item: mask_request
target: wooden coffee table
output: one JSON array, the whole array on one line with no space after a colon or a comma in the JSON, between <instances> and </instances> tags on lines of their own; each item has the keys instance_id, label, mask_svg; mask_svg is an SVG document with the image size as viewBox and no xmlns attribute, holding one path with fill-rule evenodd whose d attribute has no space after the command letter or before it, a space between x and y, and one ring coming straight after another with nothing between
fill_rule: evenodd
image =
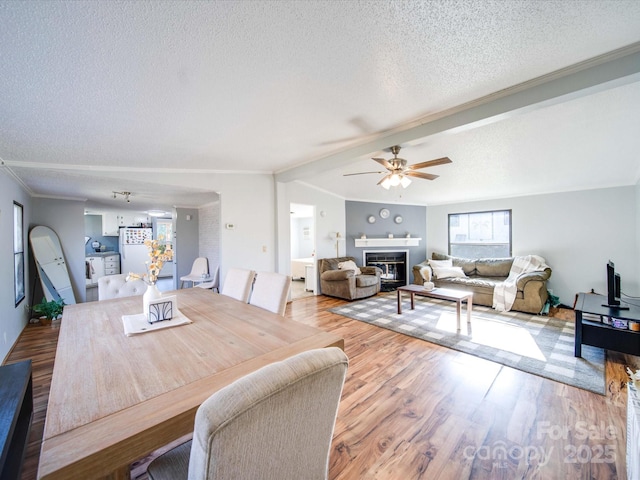
<instances>
[{"instance_id":1,"label":"wooden coffee table","mask_svg":"<svg viewBox=\"0 0 640 480\"><path fill-rule=\"evenodd\" d=\"M397 288L397 308L398 314L402 314L402 304L401 302L402 292L410 293L411 307L412 311L415 307L415 295L439 299L450 300L456 302L457 328L459 331L461 327L461 310L462 302L466 300L467 306L467 323L471 323L472 304L473 294L472 292L451 289L439 288L435 288L429 292L419 285L412 284L403 286Z\"/></svg>"}]
</instances>

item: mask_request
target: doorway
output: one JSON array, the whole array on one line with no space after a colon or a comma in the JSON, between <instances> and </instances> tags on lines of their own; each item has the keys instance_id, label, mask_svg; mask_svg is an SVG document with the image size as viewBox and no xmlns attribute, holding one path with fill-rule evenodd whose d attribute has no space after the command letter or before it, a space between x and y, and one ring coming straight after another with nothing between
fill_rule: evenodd
<instances>
[{"instance_id":1,"label":"doorway","mask_svg":"<svg viewBox=\"0 0 640 480\"><path fill-rule=\"evenodd\" d=\"M315 206L295 203L290 203L290 255L292 283L291 296L292 299L315 295L316 287L315 228Z\"/></svg>"}]
</instances>

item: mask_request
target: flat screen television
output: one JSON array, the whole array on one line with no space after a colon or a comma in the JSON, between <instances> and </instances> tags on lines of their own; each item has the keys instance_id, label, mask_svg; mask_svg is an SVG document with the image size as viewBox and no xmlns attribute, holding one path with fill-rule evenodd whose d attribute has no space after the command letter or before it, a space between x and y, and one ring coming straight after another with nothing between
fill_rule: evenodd
<instances>
[{"instance_id":1,"label":"flat screen television","mask_svg":"<svg viewBox=\"0 0 640 480\"><path fill-rule=\"evenodd\" d=\"M629 309L629 307L622 304L620 300L621 292L621 288L620 275L615 273L614 263L610 260L607 265L607 303L602 305L606 307L618 309Z\"/></svg>"}]
</instances>

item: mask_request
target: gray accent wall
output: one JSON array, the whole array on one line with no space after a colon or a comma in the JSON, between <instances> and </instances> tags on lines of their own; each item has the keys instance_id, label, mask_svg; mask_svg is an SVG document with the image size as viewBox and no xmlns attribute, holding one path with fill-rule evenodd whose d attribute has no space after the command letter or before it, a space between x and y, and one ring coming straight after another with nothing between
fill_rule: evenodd
<instances>
[{"instance_id":1,"label":"gray accent wall","mask_svg":"<svg viewBox=\"0 0 640 480\"><path fill-rule=\"evenodd\" d=\"M208 258L210 272L213 273L216 267L219 267L221 262L220 255L220 238L221 226L220 219L221 215L220 208L220 200L216 201L199 209L199 220L198 224L199 228L199 256Z\"/></svg>"},{"instance_id":2,"label":"gray accent wall","mask_svg":"<svg viewBox=\"0 0 640 480\"><path fill-rule=\"evenodd\" d=\"M386 204L356 201L345 201L346 215L346 236L340 251L342 256L346 249L346 255L355 257L359 266L363 265L363 251L409 250L409 270L408 283L413 282L412 266L426 260L426 234L427 228L426 219L426 206L417 206L393 204ZM364 247L355 247L355 239L360 238L363 234L370 238L387 238L390 233L395 237L404 238L408 234L416 238L421 238L418 246ZM390 213L387 219L380 216L380 210L387 208ZM394 220L399 215L404 220L398 224ZM367 219L372 215L375 219L375 223L369 223Z\"/></svg>"},{"instance_id":3,"label":"gray accent wall","mask_svg":"<svg viewBox=\"0 0 640 480\"><path fill-rule=\"evenodd\" d=\"M174 235L175 237L174 267L175 275L174 280L176 287L180 287L180 277L188 275L190 272L194 261L199 255L199 209L176 208L176 218Z\"/></svg>"}]
</instances>

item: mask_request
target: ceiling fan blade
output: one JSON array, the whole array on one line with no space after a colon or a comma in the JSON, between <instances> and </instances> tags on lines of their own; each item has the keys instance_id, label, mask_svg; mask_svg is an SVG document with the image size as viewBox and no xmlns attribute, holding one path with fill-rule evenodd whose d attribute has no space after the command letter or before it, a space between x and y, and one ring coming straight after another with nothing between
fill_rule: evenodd
<instances>
[{"instance_id":1,"label":"ceiling fan blade","mask_svg":"<svg viewBox=\"0 0 640 480\"><path fill-rule=\"evenodd\" d=\"M371 159L377 162L389 170L393 170L394 169L393 165L386 160L387 159L379 158L373 158Z\"/></svg>"},{"instance_id":2,"label":"ceiling fan blade","mask_svg":"<svg viewBox=\"0 0 640 480\"><path fill-rule=\"evenodd\" d=\"M415 164L409 166L408 169L413 170L420 169L433 166L451 163L453 162L447 157L443 157L443 158L436 159Z\"/></svg>"},{"instance_id":3,"label":"ceiling fan blade","mask_svg":"<svg viewBox=\"0 0 640 480\"><path fill-rule=\"evenodd\" d=\"M343 174L343 176L350 176L368 174L380 174L387 173L389 172L381 171L371 171L369 172L363 172L353 173Z\"/></svg>"},{"instance_id":4,"label":"ceiling fan blade","mask_svg":"<svg viewBox=\"0 0 640 480\"><path fill-rule=\"evenodd\" d=\"M429 180L433 180L439 177L439 175L430 174L411 170L408 170L403 173L406 177L407 176L425 179Z\"/></svg>"}]
</instances>

